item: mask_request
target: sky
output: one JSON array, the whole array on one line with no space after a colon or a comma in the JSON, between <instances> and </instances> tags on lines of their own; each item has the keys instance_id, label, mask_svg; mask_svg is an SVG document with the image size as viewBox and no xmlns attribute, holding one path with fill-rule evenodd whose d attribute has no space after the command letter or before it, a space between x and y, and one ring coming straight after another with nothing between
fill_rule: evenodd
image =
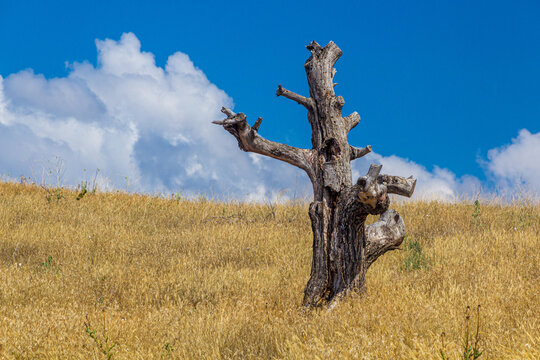
<instances>
[{"instance_id":1,"label":"sky","mask_svg":"<svg viewBox=\"0 0 540 360\"><path fill-rule=\"evenodd\" d=\"M96 179L102 189L209 196L224 199L259 200L310 196L308 178L299 170L275 160L240 152L233 137L211 121L223 118L221 105L246 114L252 124L259 115L264 118L259 133L268 139L310 149L310 128L304 108L292 101L274 96L278 84L301 94L309 94L303 64L310 54L305 48L313 39L323 45L332 40L344 51L336 66L336 93L346 99L343 116L357 110L363 120L349 135L350 144L361 147L371 144L372 154L353 162L353 177L363 175L371 163L381 163L386 174L418 177L415 198L449 200L494 194L540 193L540 4L536 1L332 1L287 2L97 1L93 2L0 0L0 176L4 179L32 178L33 182L71 186Z\"/></svg>"}]
</instances>

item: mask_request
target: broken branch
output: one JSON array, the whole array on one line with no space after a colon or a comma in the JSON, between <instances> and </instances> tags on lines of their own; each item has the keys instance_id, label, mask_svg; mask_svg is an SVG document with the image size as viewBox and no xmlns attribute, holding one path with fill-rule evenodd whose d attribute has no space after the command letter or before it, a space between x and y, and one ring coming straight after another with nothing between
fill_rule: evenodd
<instances>
[{"instance_id":1,"label":"broken branch","mask_svg":"<svg viewBox=\"0 0 540 360\"><path fill-rule=\"evenodd\" d=\"M278 90L277 88L276 95L278 96L282 96L297 102L297 103L302 105L311 112L313 109L313 101L312 99L298 94L288 90L284 88L280 85L278 85Z\"/></svg>"},{"instance_id":2,"label":"broken branch","mask_svg":"<svg viewBox=\"0 0 540 360\"><path fill-rule=\"evenodd\" d=\"M256 131L257 133L258 131L258 130L261 124L263 119L261 118L263 117L259 117L256 121L252 128L252 130Z\"/></svg>"},{"instance_id":3,"label":"broken branch","mask_svg":"<svg viewBox=\"0 0 540 360\"><path fill-rule=\"evenodd\" d=\"M365 233L366 237L366 269L381 256L388 251L399 248L404 238L405 232L404 222L400 215L393 209L390 209L382 213L378 221L366 227Z\"/></svg>"},{"instance_id":4,"label":"broken branch","mask_svg":"<svg viewBox=\"0 0 540 360\"><path fill-rule=\"evenodd\" d=\"M371 164L367 174L366 173L365 180L364 191L365 191L374 184L382 168L382 165L375 164Z\"/></svg>"},{"instance_id":5,"label":"broken branch","mask_svg":"<svg viewBox=\"0 0 540 360\"><path fill-rule=\"evenodd\" d=\"M353 113L343 118L348 126L348 131L352 130L355 126L357 126L361 119L361 118L357 112L353 112Z\"/></svg>"},{"instance_id":6,"label":"broken branch","mask_svg":"<svg viewBox=\"0 0 540 360\"><path fill-rule=\"evenodd\" d=\"M253 152L287 162L304 170L311 176L313 171L312 166L309 160L311 156L311 150L298 148L287 145L274 142L266 139L256 133L263 119L259 117L253 127L253 128L248 125L245 114L241 113L237 114L226 108L222 108L222 112L228 116L228 118L220 121L213 121L214 124L221 125L237 139L240 149L247 152Z\"/></svg>"},{"instance_id":7,"label":"broken branch","mask_svg":"<svg viewBox=\"0 0 540 360\"><path fill-rule=\"evenodd\" d=\"M370 145L369 145L362 149L351 146L350 145L351 153L350 159L353 160L364 156L372 151L372 149Z\"/></svg>"},{"instance_id":8,"label":"broken branch","mask_svg":"<svg viewBox=\"0 0 540 360\"><path fill-rule=\"evenodd\" d=\"M234 112L227 108L226 107L222 107L221 112L222 112L228 116L230 119L230 117L234 117L236 114Z\"/></svg>"},{"instance_id":9,"label":"broken branch","mask_svg":"<svg viewBox=\"0 0 540 360\"><path fill-rule=\"evenodd\" d=\"M411 176L408 178L398 176L384 175L378 175L378 182L387 186L387 193L400 195L402 196L411 197L414 191L416 183L416 179Z\"/></svg>"}]
</instances>

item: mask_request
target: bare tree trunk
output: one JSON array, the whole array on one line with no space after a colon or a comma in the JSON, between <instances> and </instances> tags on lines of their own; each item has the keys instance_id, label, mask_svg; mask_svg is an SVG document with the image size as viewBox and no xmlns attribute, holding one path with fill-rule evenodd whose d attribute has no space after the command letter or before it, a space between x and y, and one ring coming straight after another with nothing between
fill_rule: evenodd
<instances>
[{"instance_id":1,"label":"bare tree trunk","mask_svg":"<svg viewBox=\"0 0 540 360\"><path fill-rule=\"evenodd\" d=\"M266 140L257 134L262 118L258 119L252 128L248 125L244 113L237 114L226 108L221 109L227 115L227 119L213 122L222 126L238 140L239 147L243 150L257 153L285 161L306 171L313 185L314 201L310 204L309 211L313 233L313 258L310 278L305 289L303 304L307 306L320 306L326 304L349 291L363 291L365 287L365 275L368 268L376 259L387 251L398 248L404 237L404 224L399 214L393 210L388 210L390 193L411 197L414 190L416 179L380 174L381 165L371 165L367 175L362 177L354 185L352 181L350 162L370 152L372 147L358 148L349 145L347 138L348 132L360 122L357 112L345 117L340 116L345 101L342 96L335 96L333 79L336 73L333 66L343 53L332 41L323 48L314 41L306 47L312 53L305 66L311 97L302 96L278 86L277 95L296 101L307 109L312 131L312 149L300 149ZM365 228L365 220L369 214L382 214L377 222Z\"/></svg>"}]
</instances>

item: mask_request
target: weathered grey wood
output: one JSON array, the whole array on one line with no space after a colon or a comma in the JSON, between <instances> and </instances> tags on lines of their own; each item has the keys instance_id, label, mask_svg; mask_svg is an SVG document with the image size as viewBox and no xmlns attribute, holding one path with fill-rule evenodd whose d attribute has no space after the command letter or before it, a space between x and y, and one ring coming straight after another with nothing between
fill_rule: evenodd
<instances>
[{"instance_id":1,"label":"weathered grey wood","mask_svg":"<svg viewBox=\"0 0 540 360\"><path fill-rule=\"evenodd\" d=\"M278 85L278 90L277 88L276 95L278 96L282 96L295 101L305 107L310 111L314 110L313 109L314 104L312 99L295 93L285 89L280 85Z\"/></svg>"},{"instance_id":2,"label":"weathered grey wood","mask_svg":"<svg viewBox=\"0 0 540 360\"><path fill-rule=\"evenodd\" d=\"M390 209L382 213L378 221L366 227L366 268L369 268L373 262L387 251L399 248L404 238L405 232L405 227L404 222L400 215L394 209Z\"/></svg>"},{"instance_id":3,"label":"weathered grey wood","mask_svg":"<svg viewBox=\"0 0 540 360\"><path fill-rule=\"evenodd\" d=\"M390 193L408 197L411 197L414 191L416 184L416 179L412 178L413 177L405 178L397 176L383 175L379 175L378 181L386 185L388 193Z\"/></svg>"},{"instance_id":4,"label":"weathered grey wood","mask_svg":"<svg viewBox=\"0 0 540 360\"><path fill-rule=\"evenodd\" d=\"M310 157L312 150L296 148L291 146L270 141L258 135L257 131L262 121L262 117L258 119L254 126L255 130L247 124L246 116L242 113L237 114L223 106L222 112L228 116L226 119L219 121L213 121L214 124L222 125L230 133L237 139L240 149L247 152L252 152L271 157L287 162L304 170L310 175L311 171Z\"/></svg>"},{"instance_id":5,"label":"weathered grey wood","mask_svg":"<svg viewBox=\"0 0 540 360\"><path fill-rule=\"evenodd\" d=\"M351 160L353 160L361 157L366 155L372 151L372 149L370 145L369 145L362 149L361 149L351 146L350 145L351 156Z\"/></svg>"},{"instance_id":6,"label":"weathered grey wood","mask_svg":"<svg viewBox=\"0 0 540 360\"><path fill-rule=\"evenodd\" d=\"M253 131L258 131L259 128L262 122L262 117L259 117L256 121L252 128Z\"/></svg>"},{"instance_id":7,"label":"weathered grey wood","mask_svg":"<svg viewBox=\"0 0 540 360\"><path fill-rule=\"evenodd\" d=\"M275 94L295 101L308 109L308 118L312 131L312 149L301 149L267 140L257 134L262 118L257 119L253 127L248 126L245 115L223 108L222 112L227 115L226 119L213 122L222 126L237 139L240 149L272 157L289 163L306 171L313 185L314 198L308 209L313 233L313 257L310 277L305 289L303 304L307 306L321 306L341 297L349 291L363 291L365 287L365 274L370 265L386 252L398 247L404 239L404 222L396 211L388 209L390 202L388 193L411 197L417 180L398 176L380 175L381 165L371 165L370 170L353 185L350 162L371 152L371 146L357 148L348 144L347 133L360 122L360 116L355 112L345 117L340 114L346 100L334 93L336 71L333 66L343 53L332 41L323 47L314 41L306 47L312 54L304 65L308 81L310 97L306 97L287 90L280 85ZM379 220L366 228L365 221L368 215L381 215Z\"/></svg>"},{"instance_id":8,"label":"weathered grey wood","mask_svg":"<svg viewBox=\"0 0 540 360\"><path fill-rule=\"evenodd\" d=\"M348 127L349 132L351 130L358 125L361 120L361 118L357 112L353 112L353 113L346 117L344 119Z\"/></svg>"}]
</instances>

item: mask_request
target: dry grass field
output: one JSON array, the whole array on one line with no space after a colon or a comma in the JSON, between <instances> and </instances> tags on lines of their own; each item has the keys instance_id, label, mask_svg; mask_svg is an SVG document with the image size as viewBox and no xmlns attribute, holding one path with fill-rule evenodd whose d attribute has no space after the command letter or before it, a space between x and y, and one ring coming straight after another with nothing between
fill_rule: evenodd
<instances>
[{"instance_id":1,"label":"dry grass field","mask_svg":"<svg viewBox=\"0 0 540 360\"><path fill-rule=\"evenodd\" d=\"M470 332L473 339L476 331L476 307L480 304L480 359L540 359L540 207L522 202L509 207L498 204L451 204L416 202L394 206L405 218L408 236L402 250L390 252L374 264L368 272L366 295L351 295L331 311L321 310L306 312L299 306L311 266L311 231L306 205L228 204L205 200L189 201L120 193L89 193L76 201L77 192L64 189L49 193L37 186L0 182L0 359L221 359L440 359L441 336L444 332L445 353L449 359L462 359L466 307L471 306Z\"/></svg>"}]
</instances>

